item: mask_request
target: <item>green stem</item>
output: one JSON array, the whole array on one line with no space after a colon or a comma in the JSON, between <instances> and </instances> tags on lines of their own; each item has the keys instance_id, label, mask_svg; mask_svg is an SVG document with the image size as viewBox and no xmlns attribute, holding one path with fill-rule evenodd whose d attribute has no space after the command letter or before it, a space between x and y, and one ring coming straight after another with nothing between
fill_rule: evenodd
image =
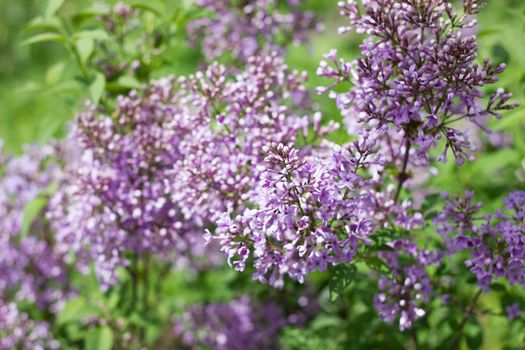
<instances>
[{"instance_id":1,"label":"green stem","mask_svg":"<svg viewBox=\"0 0 525 350\"><path fill-rule=\"evenodd\" d=\"M404 184L408 178L407 170L409 158L410 149L411 145L410 141L407 135L405 137L405 152L403 162L402 169L398 176L398 184L394 198L394 203L397 203L399 199L402 188Z\"/></svg>"},{"instance_id":2,"label":"green stem","mask_svg":"<svg viewBox=\"0 0 525 350\"><path fill-rule=\"evenodd\" d=\"M469 304L465 312L463 319L460 324L451 347L452 350L458 350L460 345L461 340L463 333L464 328L468 320L474 313L474 308L482 293L482 292L481 288L475 295Z\"/></svg>"}]
</instances>

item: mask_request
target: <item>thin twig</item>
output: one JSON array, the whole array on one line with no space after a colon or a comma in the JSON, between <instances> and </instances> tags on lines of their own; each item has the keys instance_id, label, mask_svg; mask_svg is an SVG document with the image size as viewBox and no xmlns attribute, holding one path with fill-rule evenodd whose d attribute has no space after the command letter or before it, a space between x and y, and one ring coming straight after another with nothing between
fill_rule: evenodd
<instances>
[{"instance_id":1,"label":"thin twig","mask_svg":"<svg viewBox=\"0 0 525 350\"><path fill-rule=\"evenodd\" d=\"M407 170L409 158L409 156L411 144L409 139L408 136L404 136L406 137L405 146L405 152L403 162L402 169L398 176L398 184L395 195L394 199L394 203L397 203L399 199L402 188L405 182L408 178Z\"/></svg>"},{"instance_id":2,"label":"thin twig","mask_svg":"<svg viewBox=\"0 0 525 350\"><path fill-rule=\"evenodd\" d=\"M455 337L451 347L452 350L458 350L463 332L463 330L468 320L474 313L474 309L477 302L482 293L482 291L480 288L470 303L465 311L465 313L462 321L459 326L458 331Z\"/></svg>"}]
</instances>

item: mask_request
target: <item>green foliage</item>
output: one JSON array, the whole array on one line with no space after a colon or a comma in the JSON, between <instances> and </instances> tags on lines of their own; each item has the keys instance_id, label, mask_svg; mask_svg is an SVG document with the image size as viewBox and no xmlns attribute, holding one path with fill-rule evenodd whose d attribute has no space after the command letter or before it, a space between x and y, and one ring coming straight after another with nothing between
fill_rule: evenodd
<instances>
[{"instance_id":1,"label":"green foliage","mask_svg":"<svg viewBox=\"0 0 525 350\"><path fill-rule=\"evenodd\" d=\"M331 272L331 276L329 286L330 300L333 302L340 298L345 290L352 282L357 272L355 265L340 264L334 267Z\"/></svg>"}]
</instances>

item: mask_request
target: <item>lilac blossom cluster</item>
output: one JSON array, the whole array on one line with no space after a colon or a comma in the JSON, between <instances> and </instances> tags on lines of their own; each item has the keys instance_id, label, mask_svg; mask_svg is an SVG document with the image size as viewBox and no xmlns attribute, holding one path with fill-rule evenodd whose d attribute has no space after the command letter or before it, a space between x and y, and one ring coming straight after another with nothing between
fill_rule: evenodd
<instances>
[{"instance_id":1,"label":"lilac blossom cluster","mask_svg":"<svg viewBox=\"0 0 525 350\"><path fill-rule=\"evenodd\" d=\"M334 83L327 88L319 88L321 94L340 84L348 84L349 91L341 93L330 92L352 129L357 131L388 126L381 138L383 143L397 144L410 157L410 161L428 162L430 150L442 142L444 149L437 159L445 163L450 150L459 166L467 159L472 160L474 148L469 140L465 131L458 128L458 124L478 127L488 132L486 123L489 116L501 118L500 111L514 108L518 105L510 102L511 94L499 89L489 97L485 107L481 107L482 87L496 82L505 65L495 66L486 59L481 66L475 63L478 49L473 31L476 23L473 17L481 7L476 1L465 1L463 15L455 14L450 3L444 0L419 1L415 0L381 0L363 1L363 8L354 0L339 3L342 14L350 20L350 26L341 28L341 33L353 30L367 36L360 47L361 55L351 63L337 58L335 49L325 56L330 64L323 60L317 74L333 79ZM400 161L395 153L393 158L385 152L385 160L397 165Z\"/></svg>"},{"instance_id":2,"label":"lilac blossom cluster","mask_svg":"<svg viewBox=\"0 0 525 350\"><path fill-rule=\"evenodd\" d=\"M315 155L307 156L291 146L276 143L267 148L266 170L258 187L258 195L254 200L257 209L247 209L235 218L226 211L218 221L216 234L208 238L218 240L230 263L238 270L244 270L251 255L255 269L254 279L278 287L283 287L285 275L302 283L307 274L315 270L327 271L328 266L353 261L361 248L372 242L368 239L376 227L388 227L390 219L407 230L415 226L421 221L420 214L413 215L409 213L410 206L408 202L398 205L381 193L377 193L373 188L378 182L366 177L364 170L378 163L377 151L367 134L359 140L343 147L333 145L330 151L317 151Z\"/></svg>"},{"instance_id":3,"label":"lilac blossom cluster","mask_svg":"<svg viewBox=\"0 0 525 350\"><path fill-rule=\"evenodd\" d=\"M361 55L353 63L338 59L334 50L325 56L333 65L322 62L317 74L336 80L333 84L318 91L324 93L341 84L349 83L349 91L341 93L329 92L346 119L349 134L357 136L358 140L346 145L335 147L325 144L317 149L298 149L289 143L267 143L263 149L268 155L253 197L245 197L254 204L246 209L231 207L218 218L215 234L209 234L207 239L219 241L232 266L241 271L253 262L255 279L276 287L284 287L284 275L302 283L308 273L315 270L325 271L330 265L359 261L361 252L366 252L378 228L398 227L408 231L420 228L426 223L423 216L413 210L410 200L400 201L401 190L413 171L429 168L431 150L442 143L444 149L437 160L444 162L450 150L459 166L472 157L473 149L465 131L456 128L457 124L468 122L487 132L486 124L489 116L500 118L500 112L518 106L509 102L511 94L499 89L487 98L487 107L480 107L483 98L482 87L496 82L505 65L495 66L486 59L481 66L476 64L477 48L475 37L470 34L476 22L472 18L481 6L474 1L465 1L463 15L456 15L447 1L375 0L363 2L363 7L351 0L340 4L343 14L350 19L352 28L368 36L361 46ZM399 253L381 253L391 272L391 276L381 276L379 285L382 292L376 297L376 305L383 320L392 323L398 318L400 330L411 328L416 320L424 315L423 305L429 301L432 289L425 267L440 262L441 252L421 250L411 241L397 241L390 243L414 260L410 266L402 266L398 261Z\"/></svg>"},{"instance_id":4,"label":"lilac blossom cluster","mask_svg":"<svg viewBox=\"0 0 525 350\"><path fill-rule=\"evenodd\" d=\"M135 92L119 97L117 111L111 115L100 114L95 107L91 106L77 118L71 138L79 145L79 160L70 164L65 182L51 201L52 210L47 214L56 231L56 240L65 252L73 252L78 268L87 273L92 261L103 288L118 281L118 268L130 264L125 252L133 252L140 256L153 253L160 258L168 258L173 251L186 251L194 243L197 229L201 224L199 217L185 218L178 205L171 198L178 169L174 165L182 156L178 148L179 141L186 135L196 122L191 116L180 114L172 79L163 79L148 86L142 96Z\"/></svg>"},{"instance_id":5,"label":"lilac blossom cluster","mask_svg":"<svg viewBox=\"0 0 525 350\"><path fill-rule=\"evenodd\" d=\"M67 266L64 260L64 255L55 247L53 235L46 223L43 216L46 199L42 193L62 176L60 168L53 158L55 151L52 146L37 146L27 147L22 156L14 156L4 152L0 143L0 297L9 298L13 296L16 301L25 301L36 304L40 309L56 313L61 307L69 295ZM29 217L26 208L35 201L39 201L34 206L42 215L35 213Z\"/></svg>"},{"instance_id":6,"label":"lilac blossom cluster","mask_svg":"<svg viewBox=\"0 0 525 350\"><path fill-rule=\"evenodd\" d=\"M322 30L321 26L312 12L300 10L298 7L303 0L287 0L288 12L282 11L278 0L250 0L246 1L224 0L198 0L197 5L201 8L212 13L208 16L195 20L188 25L188 30L190 38L193 43L202 42L203 52L206 58L212 60L226 53L231 53L232 57L244 61L255 55L266 54L276 51L282 52L288 43L297 45L306 41L308 32L312 30Z\"/></svg>"},{"instance_id":7,"label":"lilac blossom cluster","mask_svg":"<svg viewBox=\"0 0 525 350\"><path fill-rule=\"evenodd\" d=\"M223 211L244 209L245 204L253 196L262 172L260 165L264 159L261 146L275 142L294 143L299 134L307 136L310 123L319 136L334 128L320 125L320 115L308 116L303 106L308 97L304 84L306 77L304 73L290 70L276 54L250 58L244 72L232 74L216 62L203 72L177 79L166 78L150 84L142 94L135 92L119 97L117 110L111 115L105 115L92 106L77 118L72 137L80 146L80 161L71 163L67 182L51 200L52 209L48 215L56 231L56 239L65 251L73 251L80 268L86 272L93 260L98 277L106 287L118 281L118 268L130 264L125 252L132 252L138 255L152 254L160 258L173 258L174 252L186 257L194 249L204 251L198 243L206 226Z\"/></svg>"},{"instance_id":8,"label":"lilac blossom cluster","mask_svg":"<svg viewBox=\"0 0 525 350\"><path fill-rule=\"evenodd\" d=\"M507 316L510 321L518 320L521 319L524 314L518 303L513 303L505 308L505 311Z\"/></svg>"},{"instance_id":9,"label":"lilac blossom cluster","mask_svg":"<svg viewBox=\"0 0 525 350\"><path fill-rule=\"evenodd\" d=\"M183 184L177 198L189 212L205 215L213 219L224 211L241 211L257 194L256 186L262 175L265 155L262 148L273 143L293 144L308 137L310 130L317 137L325 135L338 126L332 123L322 126L320 113L311 114L309 96L304 84L307 77L305 72L291 71L277 54L249 58L245 71L238 74L231 80L227 78L227 73L224 67L214 64L203 74L199 73L186 79L178 79L187 93L180 103L190 106L185 113L198 115L202 120L194 125L191 134L181 142L180 147L185 156L180 163L179 183Z\"/></svg>"},{"instance_id":10,"label":"lilac blossom cluster","mask_svg":"<svg viewBox=\"0 0 525 350\"><path fill-rule=\"evenodd\" d=\"M449 252L454 253L460 250L467 250L470 256L466 263L471 272L476 275L477 283L482 290L487 291L494 279L502 277L510 283L525 286L525 192L519 191L509 194L504 200L505 208L492 214L480 215L481 203L473 203L473 192L467 192L463 198L444 195L447 200L447 204L441 213L433 220L439 232L444 238Z\"/></svg>"},{"instance_id":11,"label":"lilac blossom cluster","mask_svg":"<svg viewBox=\"0 0 525 350\"><path fill-rule=\"evenodd\" d=\"M27 314L19 311L15 303L6 302L0 299L0 350L16 349L29 350L50 350L59 349L60 343L53 338L47 323L30 320Z\"/></svg>"},{"instance_id":12,"label":"lilac blossom cluster","mask_svg":"<svg viewBox=\"0 0 525 350\"><path fill-rule=\"evenodd\" d=\"M388 323L393 323L399 318L399 327L401 331L412 328L414 322L426 314L424 307L430 300L433 293L433 287L425 267L439 263L442 255L439 251L419 249L415 243L407 239L390 242L386 245L393 250L380 252L380 256L391 270L391 276L381 275L379 281L380 293L375 296L374 300L375 306L382 320ZM399 257L408 257L408 263Z\"/></svg>"},{"instance_id":13,"label":"lilac blossom cluster","mask_svg":"<svg viewBox=\"0 0 525 350\"><path fill-rule=\"evenodd\" d=\"M226 304L219 304L197 305L189 309L181 318L175 319L174 332L179 337L183 345L190 348L211 348L217 350L268 350L278 348L278 335L283 327L289 324L287 319L277 304L273 302L262 304L254 303L247 295Z\"/></svg>"},{"instance_id":14,"label":"lilac blossom cluster","mask_svg":"<svg viewBox=\"0 0 525 350\"><path fill-rule=\"evenodd\" d=\"M238 270L244 270L248 260L253 254L256 271L253 278L280 288L284 285L283 277L287 275L302 283L306 274L317 269L325 271L329 264L352 261L357 252L359 245L366 242L375 225L370 219L372 208L366 194L361 194L359 188L367 181L357 174L359 168L370 161L367 153L360 159L355 159L349 150L341 150L325 163L316 159L305 159L296 148L280 144L272 145L266 160L270 165L263 177L256 202L258 209L246 209L242 214L231 220L230 213L225 213L219 221L214 239L218 239L231 264Z\"/></svg>"}]
</instances>

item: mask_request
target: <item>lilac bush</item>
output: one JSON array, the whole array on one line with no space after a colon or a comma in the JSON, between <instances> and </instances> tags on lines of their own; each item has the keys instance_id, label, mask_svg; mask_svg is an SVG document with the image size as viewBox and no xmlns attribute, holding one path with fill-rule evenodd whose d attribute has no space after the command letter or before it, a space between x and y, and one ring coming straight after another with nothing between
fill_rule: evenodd
<instances>
[{"instance_id":1,"label":"lilac bush","mask_svg":"<svg viewBox=\"0 0 525 350\"><path fill-rule=\"evenodd\" d=\"M339 29L340 34L350 33L362 41L354 59L341 58L341 46L318 58L317 78L328 83L312 95L307 73L293 68L294 45L308 42L309 33L320 28L321 12L311 11L314 5L302 0L200 0L191 3L137 2L96 5L74 15L62 1L48 2L45 15L34 20L31 28L51 28L30 41L60 41L73 55L78 68L76 77L90 97L66 129L64 139L24 149L21 155L11 155L0 146L0 349L116 348L145 349L246 349L479 348L492 325L484 317L497 317L508 326L508 348L519 348L517 337L524 330L525 284L525 195L521 183L512 182L501 206L496 199L504 188L474 188L462 197L456 193L470 186L460 178L437 193L436 188L463 171L475 173L477 164L518 160L519 139L502 127L494 134L489 127L519 105L511 101L512 94L496 84L507 66L479 59L477 15L485 5L475 0L464 0L462 9L445 0L348 0L337 5L348 25ZM204 60L179 66L168 58L170 51ZM475 163L478 142L487 138L491 144ZM49 71L45 79L51 80L63 64Z\"/></svg>"},{"instance_id":2,"label":"lilac bush","mask_svg":"<svg viewBox=\"0 0 525 350\"><path fill-rule=\"evenodd\" d=\"M348 92L330 92L346 120L348 134L357 135L359 140L347 145L322 147L319 151L301 150L285 144L266 145L268 169L259 183L258 197L254 199L255 209L224 213L217 222L217 233L210 238L219 240L231 264L241 272L253 258L254 279L278 287L284 287L284 275L303 283L307 274L316 270L326 271L330 265L366 261L369 249L373 251L374 231L380 228L420 230L426 225L422 215L413 210L410 199L401 202L402 189L413 171L426 172L431 161L446 162L448 150L452 151L457 164L462 165L465 159L474 160L472 153L474 149L461 127L467 123L489 133L486 125L488 116L501 117L500 111L512 109L518 105L509 101L512 95L499 89L488 97L486 107L479 107L483 96L480 88L497 81L497 76L505 69L504 65L495 66L486 59L481 67L476 64L477 45L471 29L477 24L472 18L481 6L474 2L465 2L462 16L455 14L450 3L443 1L366 1L362 8L356 1L339 4L342 14L350 20L350 27L342 27L339 32L344 33L352 29L367 36L360 48L361 54L353 63L338 59L334 49L324 57L332 64L322 61L317 74L334 80L334 84L317 90L323 94L339 85L348 85ZM390 323L399 317L399 327L402 331L412 327L415 320L426 314L421 305L430 302L433 289L424 265L440 264L441 253L423 253L419 262L417 246L408 240L406 252L418 261L416 266L398 266L395 255L380 252L377 256L386 262L390 276L380 275L379 282L381 293L376 296L375 303L382 319ZM487 273L487 254L490 250L481 239L475 243L471 239L470 244L476 245L476 255L466 262L480 277ZM519 256L509 264L501 257L493 262L512 284L519 280L521 268ZM451 209L446 206L440 218L452 220ZM442 152L436 159L432 155L432 149L442 146ZM481 287L487 289L491 279L486 277ZM513 250L515 255L522 250L520 246ZM456 225L462 228L467 223L461 222Z\"/></svg>"}]
</instances>

